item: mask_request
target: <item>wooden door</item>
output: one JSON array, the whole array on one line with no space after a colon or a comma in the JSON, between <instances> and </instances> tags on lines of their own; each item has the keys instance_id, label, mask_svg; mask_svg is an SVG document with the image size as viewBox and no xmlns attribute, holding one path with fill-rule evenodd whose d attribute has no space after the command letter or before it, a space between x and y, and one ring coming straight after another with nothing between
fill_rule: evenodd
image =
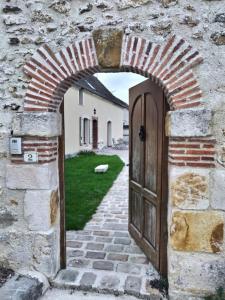
<instances>
[{"instance_id":1,"label":"wooden door","mask_svg":"<svg viewBox=\"0 0 225 300\"><path fill-rule=\"evenodd\" d=\"M167 141L164 130L166 109L166 103L162 89L150 80L147 80L142 83L134 87L129 90L130 130L130 163L129 186L129 231L137 243L142 249L151 262L162 275L166 276L167 272L167 171Z\"/></svg>"},{"instance_id":2,"label":"wooden door","mask_svg":"<svg viewBox=\"0 0 225 300\"><path fill-rule=\"evenodd\" d=\"M92 133L93 145L93 149L97 149L98 147L98 123L97 119L93 119L92 124Z\"/></svg>"}]
</instances>

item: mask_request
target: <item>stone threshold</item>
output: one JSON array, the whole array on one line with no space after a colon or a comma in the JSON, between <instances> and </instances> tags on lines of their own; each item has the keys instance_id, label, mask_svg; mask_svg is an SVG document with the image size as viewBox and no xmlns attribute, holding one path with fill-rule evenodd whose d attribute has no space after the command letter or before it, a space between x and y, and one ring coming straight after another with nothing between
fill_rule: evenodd
<instances>
[{"instance_id":1,"label":"stone threshold","mask_svg":"<svg viewBox=\"0 0 225 300\"><path fill-rule=\"evenodd\" d=\"M149 280L154 279L149 276L138 276L130 274L126 274L121 272L113 273L115 272L110 273L110 271L96 270L86 269L68 268L60 271L57 275L50 283L52 287L62 289L68 289L80 291L86 291L98 293L103 294L111 294L117 296L128 295L136 297L137 299L158 300L165 300L168 298L162 294L159 290L151 288L149 285Z\"/></svg>"},{"instance_id":2,"label":"stone threshold","mask_svg":"<svg viewBox=\"0 0 225 300\"><path fill-rule=\"evenodd\" d=\"M34 300L39 299L43 293L43 283L38 280L38 279L16 274L3 285L0 289L0 299L3 300L13 300L11 299L20 300Z\"/></svg>"}]
</instances>

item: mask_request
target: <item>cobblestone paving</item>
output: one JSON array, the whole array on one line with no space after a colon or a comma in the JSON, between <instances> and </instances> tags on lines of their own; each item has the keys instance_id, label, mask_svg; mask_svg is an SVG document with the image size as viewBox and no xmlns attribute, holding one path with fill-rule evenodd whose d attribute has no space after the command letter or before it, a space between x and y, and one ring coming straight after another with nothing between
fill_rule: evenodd
<instances>
[{"instance_id":1,"label":"cobblestone paving","mask_svg":"<svg viewBox=\"0 0 225 300\"><path fill-rule=\"evenodd\" d=\"M161 299L158 292L149 288L149 280L159 277L158 275L146 257L130 236L128 232L128 166L125 165L112 187L104 198L93 217L86 225L83 231L67 231L67 269L60 271L54 282L54 286L73 287L79 289L113 293L117 295L124 293L147 299ZM121 151L119 154L123 160L127 163L127 151ZM113 150L112 154L119 152Z\"/></svg>"}]
</instances>

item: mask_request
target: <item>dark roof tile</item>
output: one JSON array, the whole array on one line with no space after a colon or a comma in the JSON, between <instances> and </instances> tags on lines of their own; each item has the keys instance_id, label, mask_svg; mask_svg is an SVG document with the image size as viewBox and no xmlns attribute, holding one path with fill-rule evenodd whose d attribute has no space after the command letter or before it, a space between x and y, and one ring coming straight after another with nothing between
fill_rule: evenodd
<instances>
[{"instance_id":1,"label":"dark roof tile","mask_svg":"<svg viewBox=\"0 0 225 300\"><path fill-rule=\"evenodd\" d=\"M95 76L91 75L79 80L75 83L75 85L76 87L85 89L86 90L103 98L119 106L126 108L128 108L128 104L116 97L95 77Z\"/></svg>"}]
</instances>

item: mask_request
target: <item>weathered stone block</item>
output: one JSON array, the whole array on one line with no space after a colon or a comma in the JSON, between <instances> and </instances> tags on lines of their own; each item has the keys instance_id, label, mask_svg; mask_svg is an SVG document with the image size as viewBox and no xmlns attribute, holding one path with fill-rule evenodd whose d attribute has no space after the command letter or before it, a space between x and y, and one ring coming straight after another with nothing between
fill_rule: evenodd
<instances>
[{"instance_id":1,"label":"weathered stone block","mask_svg":"<svg viewBox=\"0 0 225 300\"><path fill-rule=\"evenodd\" d=\"M214 253L219 252L222 250L223 241L224 237L224 214L220 212L213 211L197 212L189 212L175 211L172 216L172 224L170 230L170 242L173 249L181 251L200 252L210 252Z\"/></svg>"},{"instance_id":2,"label":"weathered stone block","mask_svg":"<svg viewBox=\"0 0 225 300\"><path fill-rule=\"evenodd\" d=\"M15 215L10 211L6 209L0 209L0 229L3 229L12 225L13 225L13 223L17 221L17 219Z\"/></svg>"},{"instance_id":3,"label":"weathered stone block","mask_svg":"<svg viewBox=\"0 0 225 300\"><path fill-rule=\"evenodd\" d=\"M209 207L208 184L208 176L207 172L201 172L200 174L197 172L188 172L182 173L178 172L180 173L171 175L171 201L173 205L178 207L182 209L206 209Z\"/></svg>"},{"instance_id":4,"label":"weathered stone block","mask_svg":"<svg viewBox=\"0 0 225 300\"><path fill-rule=\"evenodd\" d=\"M138 294L140 292L141 286L141 278L133 276L128 276L125 282L125 291L130 293L135 294L133 293Z\"/></svg>"},{"instance_id":5,"label":"weathered stone block","mask_svg":"<svg viewBox=\"0 0 225 300\"><path fill-rule=\"evenodd\" d=\"M9 150L9 135L7 134L2 134L1 132L0 139L0 157L2 161L3 157L7 157Z\"/></svg>"},{"instance_id":6,"label":"weathered stone block","mask_svg":"<svg viewBox=\"0 0 225 300\"><path fill-rule=\"evenodd\" d=\"M211 195L211 204L212 208L217 209L225 210L225 171L220 169L221 170L214 170L212 173L211 183L210 187Z\"/></svg>"},{"instance_id":7,"label":"weathered stone block","mask_svg":"<svg viewBox=\"0 0 225 300\"><path fill-rule=\"evenodd\" d=\"M118 68L119 68L120 64L121 51L122 45L123 32L121 30L109 29L98 29L93 32L93 37L96 49L97 56L99 64L103 69Z\"/></svg>"},{"instance_id":8,"label":"weathered stone block","mask_svg":"<svg viewBox=\"0 0 225 300\"><path fill-rule=\"evenodd\" d=\"M141 267L137 265L130 263L119 263L117 266L117 272L119 272L133 274L139 275L141 271Z\"/></svg>"},{"instance_id":9,"label":"weathered stone block","mask_svg":"<svg viewBox=\"0 0 225 300\"><path fill-rule=\"evenodd\" d=\"M0 131L1 135L3 134L10 133L11 131L12 126L12 122L13 114L8 112L0 112Z\"/></svg>"},{"instance_id":10,"label":"weathered stone block","mask_svg":"<svg viewBox=\"0 0 225 300\"><path fill-rule=\"evenodd\" d=\"M72 249L68 250L67 248L67 256L71 258L81 257L84 256L84 251L80 250L70 250Z\"/></svg>"},{"instance_id":11,"label":"weathered stone block","mask_svg":"<svg viewBox=\"0 0 225 300\"><path fill-rule=\"evenodd\" d=\"M85 272L87 273L84 273L80 281L80 285L85 287L89 287L93 285L97 277L97 275L96 274L89 272Z\"/></svg>"},{"instance_id":12,"label":"weathered stone block","mask_svg":"<svg viewBox=\"0 0 225 300\"><path fill-rule=\"evenodd\" d=\"M38 271L45 274L48 278L51 278L55 276L59 269L60 265L60 248L59 250L60 245L59 240L58 229L52 228L48 231L44 232L40 232L36 234L33 234L31 236L33 235L33 239L34 241L32 245L32 268L34 268Z\"/></svg>"},{"instance_id":13,"label":"weathered stone block","mask_svg":"<svg viewBox=\"0 0 225 300\"><path fill-rule=\"evenodd\" d=\"M102 250L104 248L104 244L100 243L87 243L86 249L91 250Z\"/></svg>"},{"instance_id":14,"label":"weathered stone block","mask_svg":"<svg viewBox=\"0 0 225 300\"><path fill-rule=\"evenodd\" d=\"M205 299L204 295L214 294L216 289L221 286L225 286L225 269L224 258L217 255L208 254L204 253L187 253L181 252L171 253L170 251L169 260L169 281L170 291L178 295L170 298L175 299L183 299L187 300L192 299ZM183 298L183 292L187 296Z\"/></svg>"},{"instance_id":15,"label":"weathered stone block","mask_svg":"<svg viewBox=\"0 0 225 300\"><path fill-rule=\"evenodd\" d=\"M23 114L17 113L13 119L12 127L13 133L14 135L18 135L22 136L26 135L33 136L52 137L61 135L61 115L57 113L46 112L42 113L38 113L34 112L30 113L26 113L24 112Z\"/></svg>"},{"instance_id":16,"label":"weathered stone block","mask_svg":"<svg viewBox=\"0 0 225 300\"><path fill-rule=\"evenodd\" d=\"M56 191L48 190L43 190L41 191L37 190L33 190L31 191L27 191L25 195L24 204L24 216L28 224L29 229L31 230L38 231L44 231L49 230L51 226L54 222L52 222L52 197L57 193ZM54 221L55 221L57 214L58 210L58 206L54 208Z\"/></svg>"},{"instance_id":17,"label":"weathered stone block","mask_svg":"<svg viewBox=\"0 0 225 300\"><path fill-rule=\"evenodd\" d=\"M207 136L211 134L211 126L210 121L211 123L212 114L211 110L205 109L186 110L180 110L172 111L168 112L166 122L166 131L167 136L182 137Z\"/></svg>"},{"instance_id":18,"label":"weathered stone block","mask_svg":"<svg viewBox=\"0 0 225 300\"><path fill-rule=\"evenodd\" d=\"M152 1L150 0L124 0L120 1L122 0L118 0L116 1L118 9L118 10L122 10L127 9L133 7L133 8L138 7L142 5L144 5Z\"/></svg>"},{"instance_id":19,"label":"weathered stone block","mask_svg":"<svg viewBox=\"0 0 225 300\"><path fill-rule=\"evenodd\" d=\"M41 283L36 279L20 275L17 275L10 279L1 289L0 293L1 299L6 299L4 300L11 299L19 299L23 300L30 299L38 299L42 294L42 290L43 284Z\"/></svg>"},{"instance_id":20,"label":"weathered stone block","mask_svg":"<svg viewBox=\"0 0 225 300\"><path fill-rule=\"evenodd\" d=\"M114 244L129 245L131 244L131 239L129 238L115 238L114 240Z\"/></svg>"},{"instance_id":21,"label":"weathered stone block","mask_svg":"<svg viewBox=\"0 0 225 300\"><path fill-rule=\"evenodd\" d=\"M107 257L107 260L119 261L123 261L124 262L128 260L128 256L127 254L113 253L109 253Z\"/></svg>"},{"instance_id":22,"label":"weathered stone block","mask_svg":"<svg viewBox=\"0 0 225 300\"><path fill-rule=\"evenodd\" d=\"M57 178L58 167L56 162L52 162L41 165L17 165L9 164L7 167L6 184L8 188L13 189L32 189L36 190L37 189L43 190L47 189L47 190L56 188L58 179Z\"/></svg>"},{"instance_id":23,"label":"weathered stone block","mask_svg":"<svg viewBox=\"0 0 225 300\"><path fill-rule=\"evenodd\" d=\"M100 283L100 287L106 289L116 289L118 286L120 282L120 280L117 276L113 275L108 275L103 277Z\"/></svg>"},{"instance_id":24,"label":"weathered stone block","mask_svg":"<svg viewBox=\"0 0 225 300\"><path fill-rule=\"evenodd\" d=\"M59 279L66 282L75 282L76 279L79 273L77 272L79 271L73 270L67 269L69 270L62 270L60 271L58 276L56 277Z\"/></svg>"},{"instance_id":25,"label":"weathered stone block","mask_svg":"<svg viewBox=\"0 0 225 300\"><path fill-rule=\"evenodd\" d=\"M98 259L104 259L106 255L106 253L104 252L88 251L87 252L85 257L87 258Z\"/></svg>"},{"instance_id":26,"label":"weathered stone block","mask_svg":"<svg viewBox=\"0 0 225 300\"><path fill-rule=\"evenodd\" d=\"M107 261L94 261L93 263L93 267L94 269L105 270L109 270L107 271L113 270L114 266L115 265L111 262Z\"/></svg>"},{"instance_id":27,"label":"weathered stone block","mask_svg":"<svg viewBox=\"0 0 225 300\"><path fill-rule=\"evenodd\" d=\"M58 213L59 199L59 194L57 189L56 191L52 191L50 201L50 215L51 225L53 225L56 221Z\"/></svg>"}]
</instances>

